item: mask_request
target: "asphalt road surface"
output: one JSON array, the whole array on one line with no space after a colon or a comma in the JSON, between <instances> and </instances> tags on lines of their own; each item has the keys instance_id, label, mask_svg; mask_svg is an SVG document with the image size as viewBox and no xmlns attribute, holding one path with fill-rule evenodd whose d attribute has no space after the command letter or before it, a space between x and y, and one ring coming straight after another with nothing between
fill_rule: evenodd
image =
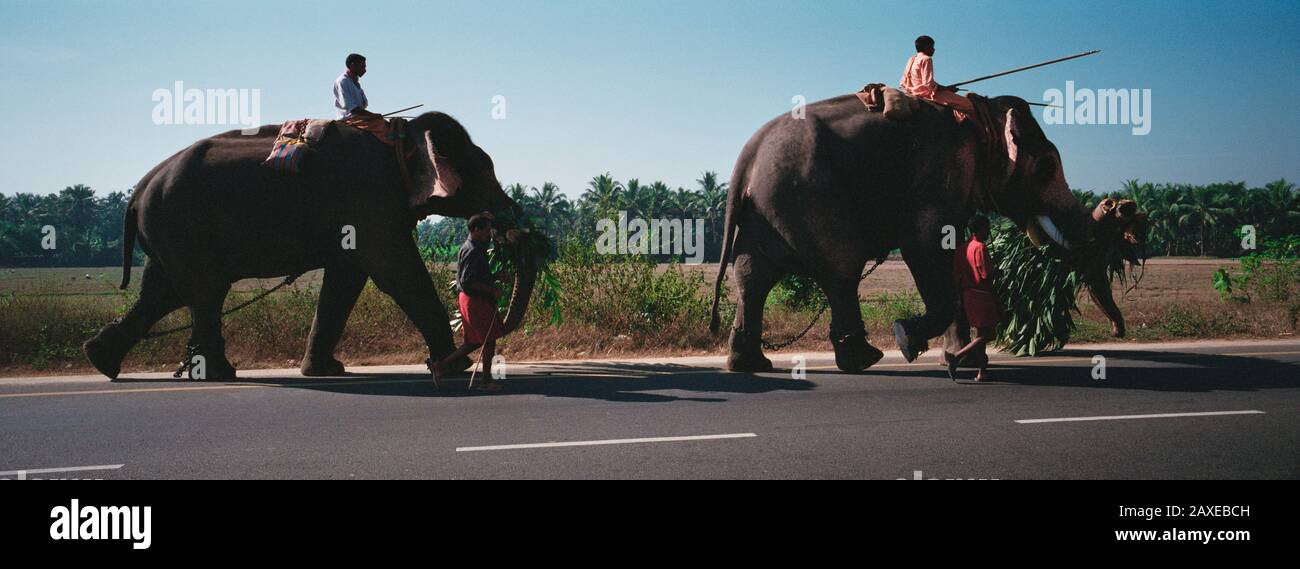
<instances>
[{"instance_id":1,"label":"asphalt road surface","mask_svg":"<svg viewBox=\"0 0 1300 569\"><path fill-rule=\"evenodd\" d=\"M772 355L778 371L753 376L721 372L722 358L506 363L506 392L487 395L466 390L467 377L453 378L436 392L422 366L359 367L343 378L302 378L293 370L242 371L238 382L196 382L143 373L113 381L94 376L0 379L0 478L710 478L1025 479L1048 478L1189 479L1300 479L1300 340L1079 346L1051 356L1029 359L995 355L989 384L949 382L933 351L907 365L895 351L863 375L836 372L830 353L804 354L805 377L791 374L793 354ZM1098 356L1104 356L1104 379L1094 379Z\"/></svg>"}]
</instances>

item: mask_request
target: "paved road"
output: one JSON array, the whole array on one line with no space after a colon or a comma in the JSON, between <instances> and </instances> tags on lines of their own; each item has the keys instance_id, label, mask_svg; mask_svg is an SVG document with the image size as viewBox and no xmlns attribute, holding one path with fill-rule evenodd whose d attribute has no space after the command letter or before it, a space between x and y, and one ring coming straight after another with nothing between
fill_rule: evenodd
<instances>
[{"instance_id":1,"label":"paved road","mask_svg":"<svg viewBox=\"0 0 1300 569\"><path fill-rule=\"evenodd\" d=\"M344 379L303 379L291 370L246 371L233 383L175 381L164 375L144 374L111 382L99 376L0 379L0 478L916 478L1300 478L1300 341L1083 346L1037 360L996 357L992 384L951 383L930 353L907 365L895 351L862 376L835 372L830 353L806 354L806 377L796 380L788 370L754 376L722 373L720 358L524 363L508 363L508 392L494 396L466 392L463 378L435 392L420 366L363 367ZM1105 356L1105 379L1092 379L1095 355ZM781 354L773 360L788 367L792 354Z\"/></svg>"}]
</instances>

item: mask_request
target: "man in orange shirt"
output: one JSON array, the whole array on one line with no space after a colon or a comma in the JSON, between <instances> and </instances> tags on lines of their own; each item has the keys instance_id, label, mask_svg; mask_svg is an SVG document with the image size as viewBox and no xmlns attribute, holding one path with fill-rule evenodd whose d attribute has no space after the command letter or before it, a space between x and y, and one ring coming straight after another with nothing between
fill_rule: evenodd
<instances>
[{"instance_id":1,"label":"man in orange shirt","mask_svg":"<svg viewBox=\"0 0 1300 569\"><path fill-rule=\"evenodd\" d=\"M966 116L974 112L973 106L967 98L957 95L955 87L941 85L935 82L932 58L935 51L934 40L928 36L922 35L915 40L916 54L909 59L900 83L900 90L912 96L929 100L954 110L955 119L959 122L965 120Z\"/></svg>"}]
</instances>

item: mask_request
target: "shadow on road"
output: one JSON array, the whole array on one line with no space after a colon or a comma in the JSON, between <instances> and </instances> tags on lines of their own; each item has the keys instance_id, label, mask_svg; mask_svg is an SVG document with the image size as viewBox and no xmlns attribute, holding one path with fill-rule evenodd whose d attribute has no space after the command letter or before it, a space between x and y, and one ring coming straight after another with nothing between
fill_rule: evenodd
<instances>
[{"instance_id":1,"label":"shadow on road","mask_svg":"<svg viewBox=\"0 0 1300 569\"><path fill-rule=\"evenodd\" d=\"M1105 389L1129 389L1174 392L1248 391L1264 389L1300 387L1300 375L1297 371L1298 362L1237 355L1139 350L1091 350L1081 348L1063 350L1034 358L998 362L988 367L989 384L1010 384L1047 387L1083 387ZM879 371L878 375L899 376L946 376L941 367L935 365L935 370ZM1098 355L1106 357L1105 379L1094 379L1092 358ZM973 378L975 371L963 368L960 378ZM1067 358L1072 361L1052 362Z\"/></svg>"},{"instance_id":2,"label":"shadow on road","mask_svg":"<svg viewBox=\"0 0 1300 569\"><path fill-rule=\"evenodd\" d=\"M595 399L618 402L653 403L680 401L709 402L726 402L716 394L756 394L777 391L802 391L815 389L815 384L809 381L726 372L715 368L704 368L673 364L623 363L594 362L590 363L545 364L545 370L531 370L529 374L513 380L507 379L502 394ZM428 374L393 373L377 374L350 374L334 378L251 378L210 384L263 385L365 395L412 397L475 397L492 395L466 389L470 374L463 373L444 380L441 390L435 390ZM120 378L115 383L185 384L204 385L208 383L181 379L138 379ZM697 397L672 391L706 394ZM482 381L481 373L475 381Z\"/></svg>"},{"instance_id":3,"label":"shadow on road","mask_svg":"<svg viewBox=\"0 0 1300 569\"><path fill-rule=\"evenodd\" d=\"M989 385L1048 387L1081 387L1101 389L1128 389L1173 392L1244 391L1300 387L1299 362L1245 356L1185 352L1068 349L1034 358L998 362L989 367ZM789 379L782 368L765 375L729 373L719 369L678 364L621 362L576 362L550 364L542 363L526 375L507 382L503 394L595 399L619 402L654 403L678 401L725 402L718 394L755 394L779 391L805 391L817 388L813 381ZM249 378L231 382L213 382L209 384L261 385L376 396L469 397L486 395L466 389L469 374L450 377L440 390L434 390L428 374L396 373L350 374L333 378ZM811 372L810 376L826 375L870 381L873 377L947 379L941 366L924 365L906 369L870 369L859 375ZM114 383L182 384L209 385L188 380L120 378ZM1093 379L1092 357L1098 355L1106 357L1106 379ZM974 370L962 369L961 378L973 378Z\"/></svg>"}]
</instances>

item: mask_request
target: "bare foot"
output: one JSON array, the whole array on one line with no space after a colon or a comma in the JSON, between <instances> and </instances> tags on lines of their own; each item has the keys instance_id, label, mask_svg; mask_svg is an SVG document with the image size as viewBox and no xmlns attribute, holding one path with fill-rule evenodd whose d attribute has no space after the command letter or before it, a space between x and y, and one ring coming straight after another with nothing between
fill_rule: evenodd
<instances>
[{"instance_id":1,"label":"bare foot","mask_svg":"<svg viewBox=\"0 0 1300 569\"><path fill-rule=\"evenodd\" d=\"M435 389L440 389L440 385L441 379L445 376L446 371L441 361L430 363L428 367L431 373Z\"/></svg>"}]
</instances>

